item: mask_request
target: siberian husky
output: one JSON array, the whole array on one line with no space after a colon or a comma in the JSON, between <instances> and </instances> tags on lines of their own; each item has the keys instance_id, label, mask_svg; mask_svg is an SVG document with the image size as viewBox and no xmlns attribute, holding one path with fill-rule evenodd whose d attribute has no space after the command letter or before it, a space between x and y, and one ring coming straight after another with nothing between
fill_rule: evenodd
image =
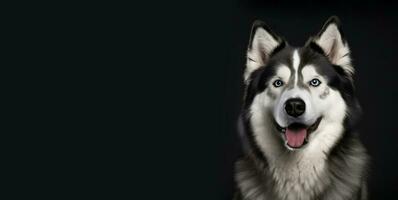
<instances>
[{"instance_id":1,"label":"siberian husky","mask_svg":"<svg viewBox=\"0 0 398 200\"><path fill-rule=\"evenodd\" d=\"M361 110L355 94L353 81L354 69L352 65L349 47L341 31L340 20L336 17L331 17L316 36L310 38L303 47L292 47L283 39L277 35L261 21L255 21L251 32L244 75L245 92L243 108L239 120L239 130L245 154L236 162L235 171L235 178L237 185L235 199L254 200L321 200L367 199L367 191L366 180L368 157L365 149L359 140L356 130Z\"/></svg>"}]
</instances>

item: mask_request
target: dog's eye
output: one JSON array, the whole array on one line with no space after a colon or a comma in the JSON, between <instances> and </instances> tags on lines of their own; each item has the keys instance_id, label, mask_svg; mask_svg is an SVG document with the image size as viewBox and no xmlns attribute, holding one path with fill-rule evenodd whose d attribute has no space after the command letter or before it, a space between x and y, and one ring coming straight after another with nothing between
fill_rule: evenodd
<instances>
[{"instance_id":1,"label":"dog's eye","mask_svg":"<svg viewBox=\"0 0 398 200\"><path fill-rule=\"evenodd\" d=\"M274 87L279 87L283 85L283 81L278 79L279 80L275 80L273 83Z\"/></svg>"},{"instance_id":2,"label":"dog's eye","mask_svg":"<svg viewBox=\"0 0 398 200\"><path fill-rule=\"evenodd\" d=\"M312 79L309 83L310 85L316 87L320 85L321 83L321 81L320 80L315 78L316 79Z\"/></svg>"}]
</instances>

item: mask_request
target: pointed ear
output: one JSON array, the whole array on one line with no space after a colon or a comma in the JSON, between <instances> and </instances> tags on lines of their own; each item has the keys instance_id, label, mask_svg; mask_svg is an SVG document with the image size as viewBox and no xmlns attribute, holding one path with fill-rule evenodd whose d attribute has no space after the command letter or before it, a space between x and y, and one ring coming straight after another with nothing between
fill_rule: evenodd
<instances>
[{"instance_id":1,"label":"pointed ear","mask_svg":"<svg viewBox=\"0 0 398 200\"><path fill-rule=\"evenodd\" d=\"M270 57L274 50L278 48L282 43L284 44L283 40L272 32L265 24L265 23L257 19L253 24L251 32L250 40L248 49L247 54L246 68L244 74L244 78L245 82L247 82L252 72L261 67L266 65Z\"/></svg>"},{"instance_id":2,"label":"pointed ear","mask_svg":"<svg viewBox=\"0 0 398 200\"><path fill-rule=\"evenodd\" d=\"M354 73L354 69L351 64L350 50L346 41L345 40L341 31L341 27L340 20L335 16L331 16L325 23L322 29L318 34L313 40L322 50L332 64L339 66L350 76Z\"/></svg>"}]
</instances>

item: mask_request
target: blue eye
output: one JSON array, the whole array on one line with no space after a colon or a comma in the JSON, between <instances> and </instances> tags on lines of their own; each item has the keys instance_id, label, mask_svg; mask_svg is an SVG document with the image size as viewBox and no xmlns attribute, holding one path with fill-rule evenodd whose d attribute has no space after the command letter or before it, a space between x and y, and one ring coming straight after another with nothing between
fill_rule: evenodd
<instances>
[{"instance_id":1,"label":"blue eye","mask_svg":"<svg viewBox=\"0 0 398 200\"><path fill-rule=\"evenodd\" d=\"M283 85L284 84L283 81L278 79L279 80L275 80L273 83L274 87L279 87Z\"/></svg>"},{"instance_id":2,"label":"blue eye","mask_svg":"<svg viewBox=\"0 0 398 200\"><path fill-rule=\"evenodd\" d=\"M315 78L316 79L312 79L309 83L310 85L316 87L320 85L321 83L321 81L320 80Z\"/></svg>"}]
</instances>

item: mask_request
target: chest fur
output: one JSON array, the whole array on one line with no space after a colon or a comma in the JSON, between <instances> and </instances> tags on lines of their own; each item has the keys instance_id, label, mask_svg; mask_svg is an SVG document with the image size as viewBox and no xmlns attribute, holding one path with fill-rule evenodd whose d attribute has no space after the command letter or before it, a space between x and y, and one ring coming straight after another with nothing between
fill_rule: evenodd
<instances>
[{"instance_id":1,"label":"chest fur","mask_svg":"<svg viewBox=\"0 0 398 200\"><path fill-rule=\"evenodd\" d=\"M269 168L272 179L274 183L273 186L274 193L277 194L280 199L291 200L302 200L311 199L319 194L323 191L330 181L325 174L327 168L325 163L325 159L321 156L317 155L311 157L300 155L286 155L288 156L279 159L270 164Z\"/></svg>"},{"instance_id":2,"label":"chest fur","mask_svg":"<svg viewBox=\"0 0 398 200\"><path fill-rule=\"evenodd\" d=\"M312 154L312 157L295 154L286 154L271 162L264 168L255 170L254 163L242 161L237 163L237 172L236 177L242 192L246 199L266 199L301 200L308 200L313 199L325 190L326 186L330 184L330 178L327 174L327 166L324 157Z\"/></svg>"}]
</instances>

